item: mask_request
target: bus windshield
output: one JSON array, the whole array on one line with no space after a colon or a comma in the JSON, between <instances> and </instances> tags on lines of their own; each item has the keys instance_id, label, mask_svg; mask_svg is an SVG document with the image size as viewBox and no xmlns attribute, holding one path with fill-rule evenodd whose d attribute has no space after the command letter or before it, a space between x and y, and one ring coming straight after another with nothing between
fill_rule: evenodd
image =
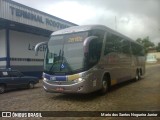
<instances>
[{"instance_id":1,"label":"bus windshield","mask_svg":"<svg viewBox=\"0 0 160 120\"><path fill-rule=\"evenodd\" d=\"M86 37L88 37L88 32L80 32L82 33L66 34L62 35L54 36L51 37L48 43L48 47L46 52L44 64L44 68L45 72L48 72L52 74L58 73L62 73L67 74L72 73L78 71L82 71L85 67L85 61L83 47L83 43Z\"/></svg>"}]
</instances>

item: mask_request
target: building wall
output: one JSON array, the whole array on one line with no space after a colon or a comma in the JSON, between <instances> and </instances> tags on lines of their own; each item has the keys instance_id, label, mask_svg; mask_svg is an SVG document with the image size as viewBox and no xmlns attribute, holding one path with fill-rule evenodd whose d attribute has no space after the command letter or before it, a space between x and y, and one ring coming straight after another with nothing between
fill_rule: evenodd
<instances>
[{"instance_id":1,"label":"building wall","mask_svg":"<svg viewBox=\"0 0 160 120\"><path fill-rule=\"evenodd\" d=\"M37 43L47 41L50 39L47 37L40 36L28 33L21 32L10 30L10 57L14 57L18 58L22 57L23 58L31 58L42 59L44 54L44 49L42 49L39 51L39 55L37 56L35 56L34 47Z\"/></svg>"},{"instance_id":2,"label":"building wall","mask_svg":"<svg viewBox=\"0 0 160 120\"><path fill-rule=\"evenodd\" d=\"M7 30L3 29L1 30L0 31L0 67L5 67L6 65L6 31Z\"/></svg>"},{"instance_id":3,"label":"building wall","mask_svg":"<svg viewBox=\"0 0 160 120\"><path fill-rule=\"evenodd\" d=\"M38 56L35 56L34 47L37 43L46 41L50 38L39 35L44 31L52 32L50 31L55 31L68 27L72 26L76 26L76 24L67 21L48 14L32 8L26 6L18 3L11 0L0 0L0 29L5 28L4 30L0 30L0 66L6 67L10 67L14 69L17 69L23 72L29 73L30 71L30 75L38 73L42 73L43 69L43 63L45 46L43 46L39 49L39 53ZM36 35L36 34L31 34L36 32L32 31L28 31L30 30L26 28L36 28L35 30L39 29L44 30L40 32ZM29 33L22 32L23 28L19 29L22 25L24 27L24 31L31 32Z\"/></svg>"},{"instance_id":4,"label":"building wall","mask_svg":"<svg viewBox=\"0 0 160 120\"><path fill-rule=\"evenodd\" d=\"M155 52L151 53L147 53L150 54L155 55L156 59L159 59L160 61L160 52Z\"/></svg>"},{"instance_id":5,"label":"building wall","mask_svg":"<svg viewBox=\"0 0 160 120\"><path fill-rule=\"evenodd\" d=\"M34 47L37 43L41 42L48 41L49 38L47 37L40 36L32 34L26 33L10 30L10 59L11 59L10 63L11 67L19 70L25 72L29 71L32 72L39 71L43 71L43 64L44 54L45 46L44 46L39 49L39 53L38 56L35 56Z\"/></svg>"}]
</instances>

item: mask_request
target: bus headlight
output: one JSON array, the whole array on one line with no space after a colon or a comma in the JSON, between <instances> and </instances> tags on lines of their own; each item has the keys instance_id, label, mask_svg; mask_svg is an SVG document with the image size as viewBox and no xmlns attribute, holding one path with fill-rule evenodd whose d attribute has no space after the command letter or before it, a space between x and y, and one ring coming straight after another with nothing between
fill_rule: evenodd
<instances>
[{"instance_id":1,"label":"bus headlight","mask_svg":"<svg viewBox=\"0 0 160 120\"><path fill-rule=\"evenodd\" d=\"M74 82L81 82L85 80L82 78L77 78L79 79L75 79Z\"/></svg>"},{"instance_id":2,"label":"bus headlight","mask_svg":"<svg viewBox=\"0 0 160 120\"><path fill-rule=\"evenodd\" d=\"M44 78L42 79L45 81L48 79Z\"/></svg>"}]
</instances>

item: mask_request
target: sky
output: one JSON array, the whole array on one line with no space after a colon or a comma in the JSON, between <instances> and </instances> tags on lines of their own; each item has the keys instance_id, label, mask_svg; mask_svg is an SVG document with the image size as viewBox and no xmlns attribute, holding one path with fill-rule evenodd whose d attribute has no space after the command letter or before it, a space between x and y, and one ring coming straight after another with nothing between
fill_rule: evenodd
<instances>
[{"instance_id":1,"label":"sky","mask_svg":"<svg viewBox=\"0 0 160 120\"><path fill-rule=\"evenodd\" d=\"M156 44L160 41L160 0L12 0L17 2L41 11L52 15L66 20L74 23L80 25L95 24L99 24L104 25L121 33L135 40L138 38L144 38L148 36L149 36L150 40Z\"/></svg>"}]
</instances>

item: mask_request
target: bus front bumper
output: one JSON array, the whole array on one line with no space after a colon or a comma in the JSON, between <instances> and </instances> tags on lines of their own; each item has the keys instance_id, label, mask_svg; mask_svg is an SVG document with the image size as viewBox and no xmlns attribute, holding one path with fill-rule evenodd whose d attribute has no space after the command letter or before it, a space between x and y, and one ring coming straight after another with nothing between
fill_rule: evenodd
<instances>
[{"instance_id":1,"label":"bus front bumper","mask_svg":"<svg viewBox=\"0 0 160 120\"><path fill-rule=\"evenodd\" d=\"M43 87L46 92L57 93L82 93L86 94L84 93L89 93L94 91L93 88L94 87L89 84L88 83L85 79L84 81L77 83L75 83L67 85L63 85L63 82L57 82L57 84L52 84L47 81L48 80L43 80Z\"/></svg>"}]
</instances>

